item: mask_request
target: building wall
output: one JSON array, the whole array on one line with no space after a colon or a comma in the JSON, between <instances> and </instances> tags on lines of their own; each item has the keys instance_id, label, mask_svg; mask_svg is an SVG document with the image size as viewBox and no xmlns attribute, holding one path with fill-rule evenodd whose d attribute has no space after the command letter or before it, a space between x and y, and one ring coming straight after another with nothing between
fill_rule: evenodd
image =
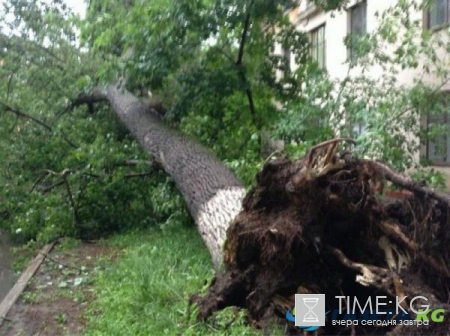
<instances>
[{"instance_id":1,"label":"building wall","mask_svg":"<svg viewBox=\"0 0 450 336\"><path fill-rule=\"evenodd\" d=\"M308 1L301 1L299 9L296 14L291 16L292 21L300 31L308 32L322 25L325 25L326 47L327 56L326 59L326 68L330 75L335 78L343 78L347 76L348 66L344 63L347 61L348 53L346 46L344 44L344 38L348 35L349 27L349 23L348 14L346 10L325 13L317 11L307 11ZM379 25L379 20L376 16L376 12L381 13L397 3L397 0L367 0L367 32L374 31ZM412 83L414 75L414 71L403 71L400 75L400 83L405 84ZM380 68L371 69L371 74L375 76L381 72ZM353 7L358 1L352 1L347 5L347 9ZM422 19L423 13L418 11L416 15L416 19ZM358 71L356 69L351 71Z\"/></svg>"},{"instance_id":2,"label":"building wall","mask_svg":"<svg viewBox=\"0 0 450 336\"><path fill-rule=\"evenodd\" d=\"M308 3L308 1L302 0L298 9L290 13L290 18L300 31L307 32L311 31L325 24L326 54L326 68L331 77L338 79L344 79L348 74L348 67L346 63L348 55L348 50L344 43L344 39L348 35L349 29L349 21L348 12L345 10L324 13L316 9ZM382 13L398 2L398 0L367 0L367 31L371 32L379 26L379 18L377 18L376 13ZM415 77L419 75L423 76L420 66L418 70L404 70L399 73L398 80L399 84L404 85L408 85L412 84ZM443 172L447 180L447 189L450 190L450 167L433 167L437 170ZM381 68L377 67L372 67L369 72L370 76L376 77L381 75ZM422 21L424 16L422 11L413 14L413 19ZM358 1L351 1L346 8L350 8L355 5ZM450 83L444 86L442 90L450 90ZM358 69L352 69L350 74L357 75ZM291 60L291 65L295 69L295 60ZM425 80L433 81L433 77L429 77ZM418 160L420 152L418 153L417 158Z\"/></svg>"}]
</instances>

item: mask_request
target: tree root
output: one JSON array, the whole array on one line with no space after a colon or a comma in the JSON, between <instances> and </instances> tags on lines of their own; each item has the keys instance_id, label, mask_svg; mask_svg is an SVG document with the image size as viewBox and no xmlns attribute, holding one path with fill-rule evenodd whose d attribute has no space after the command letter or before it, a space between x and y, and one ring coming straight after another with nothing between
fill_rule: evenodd
<instances>
[{"instance_id":1,"label":"tree root","mask_svg":"<svg viewBox=\"0 0 450 336\"><path fill-rule=\"evenodd\" d=\"M338 144L349 139L336 139L313 147L303 159L293 162L285 158L269 161L257 176L257 185L245 198L242 210L228 230L224 254L225 272L217 277L205 297L194 296L193 301L198 305L200 318L206 319L220 309L230 306L247 307L249 322L262 329L274 317L285 323L289 334L300 332L285 317L286 312L293 309L295 294L316 293L326 294L326 309L336 308L334 298L338 296L356 297L360 303L385 295L391 302L397 298L403 308L415 317L410 308L411 299L416 296L426 296L432 309L448 307L450 287L450 196L437 192L426 186L416 183L392 170L380 162L356 159L348 152L338 153ZM331 324L328 315L326 325L319 330L328 334L384 334L417 333L418 326L402 326L378 328L367 326L352 328ZM402 199L390 199L379 192L387 182L411 192ZM436 335L449 328L450 318L446 317L443 323L431 323L424 329L427 333Z\"/></svg>"}]
</instances>

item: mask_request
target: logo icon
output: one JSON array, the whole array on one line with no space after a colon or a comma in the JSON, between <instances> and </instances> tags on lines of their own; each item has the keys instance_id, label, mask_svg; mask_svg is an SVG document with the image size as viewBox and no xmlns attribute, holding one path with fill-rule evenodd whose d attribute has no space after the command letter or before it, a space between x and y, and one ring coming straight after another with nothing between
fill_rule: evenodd
<instances>
[{"instance_id":1,"label":"logo icon","mask_svg":"<svg viewBox=\"0 0 450 336\"><path fill-rule=\"evenodd\" d=\"M295 294L295 326L302 327L316 327L325 326L325 294Z\"/></svg>"},{"instance_id":2,"label":"logo icon","mask_svg":"<svg viewBox=\"0 0 450 336\"><path fill-rule=\"evenodd\" d=\"M294 307L292 314L290 310L287 311L286 315L286 319L291 322L295 323L295 309ZM310 326L306 327L296 327L299 329L303 329L306 331L314 331L320 328L319 326Z\"/></svg>"},{"instance_id":3,"label":"logo icon","mask_svg":"<svg viewBox=\"0 0 450 336\"><path fill-rule=\"evenodd\" d=\"M317 306L319 299L320 298L302 298L303 302L304 305L308 308L308 312L304 315L303 322L308 324L312 323L316 323L320 322L318 317L317 316L313 311L313 309Z\"/></svg>"}]
</instances>

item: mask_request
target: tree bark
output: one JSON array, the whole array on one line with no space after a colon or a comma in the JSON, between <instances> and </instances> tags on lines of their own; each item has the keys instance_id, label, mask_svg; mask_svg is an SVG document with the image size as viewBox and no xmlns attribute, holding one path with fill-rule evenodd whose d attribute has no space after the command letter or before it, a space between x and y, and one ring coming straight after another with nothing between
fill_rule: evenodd
<instances>
[{"instance_id":1,"label":"tree bark","mask_svg":"<svg viewBox=\"0 0 450 336\"><path fill-rule=\"evenodd\" d=\"M119 88L115 85L111 85L107 88L106 97L117 115L142 146L163 168L174 180L177 187L186 201L188 208L198 227L198 230L206 244L212 257L213 263L217 267L222 263L223 255L222 247L226 237L226 231L230 223L240 211L245 190L242 184L237 178L211 151L195 141L168 127L156 113L152 113L140 100L127 91Z\"/></svg>"}]
</instances>

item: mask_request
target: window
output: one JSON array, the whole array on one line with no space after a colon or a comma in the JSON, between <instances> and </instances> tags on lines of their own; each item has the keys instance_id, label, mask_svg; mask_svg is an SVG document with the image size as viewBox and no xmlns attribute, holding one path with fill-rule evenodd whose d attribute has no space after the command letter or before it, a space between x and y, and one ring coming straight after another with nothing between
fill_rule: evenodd
<instances>
[{"instance_id":1,"label":"window","mask_svg":"<svg viewBox=\"0 0 450 336\"><path fill-rule=\"evenodd\" d=\"M426 152L428 160L435 164L450 164L450 138L449 134L450 128L450 114L446 114L442 115L438 115L428 116L427 121L427 127L430 133L437 133L437 135L427 141L427 145ZM436 129L440 129L436 132L435 131Z\"/></svg>"},{"instance_id":2,"label":"window","mask_svg":"<svg viewBox=\"0 0 450 336\"><path fill-rule=\"evenodd\" d=\"M449 23L450 19L449 16L450 8L450 0L432 0L429 11L427 13L427 22L426 26L431 29L440 27Z\"/></svg>"},{"instance_id":3,"label":"window","mask_svg":"<svg viewBox=\"0 0 450 336\"><path fill-rule=\"evenodd\" d=\"M349 57L351 58L356 55L356 45L358 38L367 33L367 5L366 1L363 1L350 8L348 13L349 21Z\"/></svg>"},{"instance_id":4,"label":"window","mask_svg":"<svg viewBox=\"0 0 450 336\"><path fill-rule=\"evenodd\" d=\"M311 56L318 64L320 68L325 69L326 65L326 50L325 31L325 27L324 25L315 29L310 32L311 52Z\"/></svg>"}]
</instances>

